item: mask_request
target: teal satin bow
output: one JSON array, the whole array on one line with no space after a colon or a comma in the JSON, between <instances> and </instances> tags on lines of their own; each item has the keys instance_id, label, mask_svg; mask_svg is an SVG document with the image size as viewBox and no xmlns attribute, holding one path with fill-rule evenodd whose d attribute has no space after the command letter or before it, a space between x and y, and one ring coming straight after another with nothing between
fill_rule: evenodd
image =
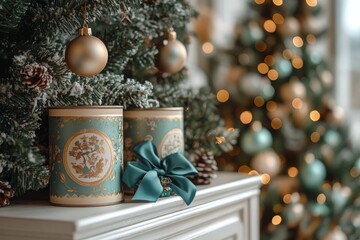
<instances>
[{"instance_id":1,"label":"teal satin bow","mask_svg":"<svg viewBox=\"0 0 360 240\"><path fill-rule=\"evenodd\" d=\"M139 182L140 183L132 199L133 200L143 200L155 202L159 197L163 191L163 189L159 177L167 177L171 179L170 188L184 200L187 205L191 203L196 193L196 187L186 176L193 176L198 174L197 170L194 167L183 155L177 152L166 157L162 161L158 156L155 145L150 141L144 141L135 146L133 150L140 161L137 162L133 161L128 162L122 179L127 186L134 189Z\"/></svg>"}]
</instances>

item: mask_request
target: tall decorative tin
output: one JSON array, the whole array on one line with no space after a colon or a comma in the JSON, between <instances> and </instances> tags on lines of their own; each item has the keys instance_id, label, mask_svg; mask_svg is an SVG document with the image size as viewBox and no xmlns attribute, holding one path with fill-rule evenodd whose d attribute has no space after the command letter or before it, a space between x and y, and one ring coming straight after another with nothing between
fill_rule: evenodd
<instances>
[{"instance_id":1,"label":"tall decorative tin","mask_svg":"<svg viewBox=\"0 0 360 240\"><path fill-rule=\"evenodd\" d=\"M54 107L49 109L49 138L50 178L50 202L57 205L78 206L94 206L114 204L123 201L124 197L121 181L121 174L123 163L123 137L122 133L123 111L122 107L116 106L76 106L72 107Z\"/></svg>"},{"instance_id":2,"label":"tall decorative tin","mask_svg":"<svg viewBox=\"0 0 360 240\"><path fill-rule=\"evenodd\" d=\"M133 109L124 111L124 160L127 161L134 160L134 158L132 150L133 146L142 141L147 140L151 140L157 147L157 151L161 159L174 152L184 152L183 118L183 108L153 108L151 109Z\"/></svg>"}]
</instances>

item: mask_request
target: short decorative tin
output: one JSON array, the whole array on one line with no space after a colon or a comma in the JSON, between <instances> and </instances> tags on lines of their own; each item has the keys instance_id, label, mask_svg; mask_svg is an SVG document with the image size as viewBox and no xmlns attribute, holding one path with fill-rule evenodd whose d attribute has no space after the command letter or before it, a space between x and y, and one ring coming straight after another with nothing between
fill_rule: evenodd
<instances>
[{"instance_id":1,"label":"short decorative tin","mask_svg":"<svg viewBox=\"0 0 360 240\"><path fill-rule=\"evenodd\" d=\"M114 204L123 201L124 197L121 181L121 173L123 166L123 137L122 133L123 111L122 107L116 106L76 106L72 107L57 107L49 108L49 147L50 169L50 201L52 204L72 206L94 206Z\"/></svg>"},{"instance_id":2,"label":"short decorative tin","mask_svg":"<svg viewBox=\"0 0 360 240\"><path fill-rule=\"evenodd\" d=\"M124 158L125 162L134 160L134 158L132 150L133 146L142 141L147 140L151 140L155 145L160 158L161 159L172 153L177 152L184 153L183 117L183 108L152 108L150 109L133 109L124 111Z\"/></svg>"}]
</instances>

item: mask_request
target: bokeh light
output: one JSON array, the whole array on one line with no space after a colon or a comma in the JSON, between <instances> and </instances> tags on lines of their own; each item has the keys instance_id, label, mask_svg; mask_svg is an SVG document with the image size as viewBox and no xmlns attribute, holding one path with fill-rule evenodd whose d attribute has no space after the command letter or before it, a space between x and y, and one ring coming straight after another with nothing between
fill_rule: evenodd
<instances>
[{"instance_id":1,"label":"bokeh light","mask_svg":"<svg viewBox=\"0 0 360 240\"><path fill-rule=\"evenodd\" d=\"M282 126L282 122L280 118L275 118L271 120L271 127L276 130L281 128Z\"/></svg>"},{"instance_id":2,"label":"bokeh light","mask_svg":"<svg viewBox=\"0 0 360 240\"><path fill-rule=\"evenodd\" d=\"M306 2L310 7L314 7L317 6L317 0L306 0Z\"/></svg>"},{"instance_id":3,"label":"bokeh light","mask_svg":"<svg viewBox=\"0 0 360 240\"><path fill-rule=\"evenodd\" d=\"M297 36L293 37L293 42L294 46L295 46L299 48L303 46L303 41L301 37Z\"/></svg>"},{"instance_id":4,"label":"bokeh light","mask_svg":"<svg viewBox=\"0 0 360 240\"><path fill-rule=\"evenodd\" d=\"M223 89L222 89L218 91L216 97L217 95L217 100L222 103L226 102L226 100L227 102L229 98L229 94L227 90Z\"/></svg>"},{"instance_id":5,"label":"bokeh light","mask_svg":"<svg viewBox=\"0 0 360 240\"><path fill-rule=\"evenodd\" d=\"M292 64L295 69L299 69L303 67L303 59L301 57L297 56L292 59Z\"/></svg>"},{"instance_id":6,"label":"bokeh light","mask_svg":"<svg viewBox=\"0 0 360 240\"><path fill-rule=\"evenodd\" d=\"M274 69L270 69L272 70L269 70L268 74L267 74L269 79L273 81L277 80L279 76L278 72Z\"/></svg>"},{"instance_id":7,"label":"bokeh light","mask_svg":"<svg viewBox=\"0 0 360 240\"><path fill-rule=\"evenodd\" d=\"M278 24L283 24L284 22L284 18L281 14L277 13L274 13L272 18L275 23Z\"/></svg>"},{"instance_id":8,"label":"bokeh light","mask_svg":"<svg viewBox=\"0 0 360 240\"><path fill-rule=\"evenodd\" d=\"M257 68L259 72L259 73L264 74L266 74L269 70L269 69L268 65L264 63L259 63L261 64L258 64Z\"/></svg>"},{"instance_id":9,"label":"bokeh light","mask_svg":"<svg viewBox=\"0 0 360 240\"><path fill-rule=\"evenodd\" d=\"M255 106L259 107L263 106L265 102L263 98L260 96L258 96L254 98L254 102Z\"/></svg>"},{"instance_id":10,"label":"bokeh light","mask_svg":"<svg viewBox=\"0 0 360 240\"><path fill-rule=\"evenodd\" d=\"M251 112L249 111L245 111L241 113L240 116L240 121L244 124L249 124L252 120L253 117Z\"/></svg>"},{"instance_id":11,"label":"bokeh light","mask_svg":"<svg viewBox=\"0 0 360 240\"><path fill-rule=\"evenodd\" d=\"M283 0L273 0L273 3L277 6L281 6L283 4Z\"/></svg>"},{"instance_id":12,"label":"bokeh light","mask_svg":"<svg viewBox=\"0 0 360 240\"><path fill-rule=\"evenodd\" d=\"M288 169L288 173L289 177L296 177L298 174L298 169L295 167L291 167Z\"/></svg>"},{"instance_id":13,"label":"bokeh light","mask_svg":"<svg viewBox=\"0 0 360 240\"><path fill-rule=\"evenodd\" d=\"M275 225L279 225L281 223L282 219L280 215L275 215L272 219L272 224Z\"/></svg>"},{"instance_id":14,"label":"bokeh light","mask_svg":"<svg viewBox=\"0 0 360 240\"><path fill-rule=\"evenodd\" d=\"M213 44L209 42L205 42L204 44L203 42L202 49L205 54L209 54L213 52L214 48Z\"/></svg>"},{"instance_id":15,"label":"bokeh light","mask_svg":"<svg viewBox=\"0 0 360 240\"><path fill-rule=\"evenodd\" d=\"M264 25L263 25L265 30L270 33L272 33L276 31L276 25L274 21L270 20L266 20L264 23Z\"/></svg>"},{"instance_id":16,"label":"bokeh light","mask_svg":"<svg viewBox=\"0 0 360 240\"><path fill-rule=\"evenodd\" d=\"M320 113L316 110L314 110L310 112L310 119L315 122L319 120L320 118Z\"/></svg>"},{"instance_id":17,"label":"bokeh light","mask_svg":"<svg viewBox=\"0 0 360 240\"><path fill-rule=\"evenodd\" d=\"M317 202L320 204L324 204L326 200L326 198L325 194L322 193L318 195L317 198Z\"/></svg>"}]
</instances>

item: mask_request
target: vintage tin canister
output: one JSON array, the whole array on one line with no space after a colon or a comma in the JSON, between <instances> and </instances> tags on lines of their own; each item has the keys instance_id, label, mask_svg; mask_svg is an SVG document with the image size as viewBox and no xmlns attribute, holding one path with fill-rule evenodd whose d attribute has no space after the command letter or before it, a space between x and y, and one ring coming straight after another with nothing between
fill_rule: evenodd
<instances>
[{"instance_id":1,"label":"vintage tin canister","mask_svg":"<svg viewBox=\"0 0 360 240\"><path fill-rule=\"evenodd\" d=\"M150 109L132 109L124 111L124 158L125 162L134 160L134 154L132 151L133 146L142 141L147 140L151 140L155 145L160 158L161 159L172 153L178 152L183 153L184 151L183 116L183 108L152 108Z\"/></svg>"},{"instance_id":2,"label":"vintage tin canister","mask_svg":"<svg viewBox=\"0 0 360 240\"><path fill-rule=\"evenodd\" d=\"M123 201L124 197L121 181L121 174L123 163L123 109L119 106L75 106L73 107L59 107L49 108L49 147L50 169L50 202L57 205L78 206L94 206L114 204Z\"/></svg>"}]
</instances>

